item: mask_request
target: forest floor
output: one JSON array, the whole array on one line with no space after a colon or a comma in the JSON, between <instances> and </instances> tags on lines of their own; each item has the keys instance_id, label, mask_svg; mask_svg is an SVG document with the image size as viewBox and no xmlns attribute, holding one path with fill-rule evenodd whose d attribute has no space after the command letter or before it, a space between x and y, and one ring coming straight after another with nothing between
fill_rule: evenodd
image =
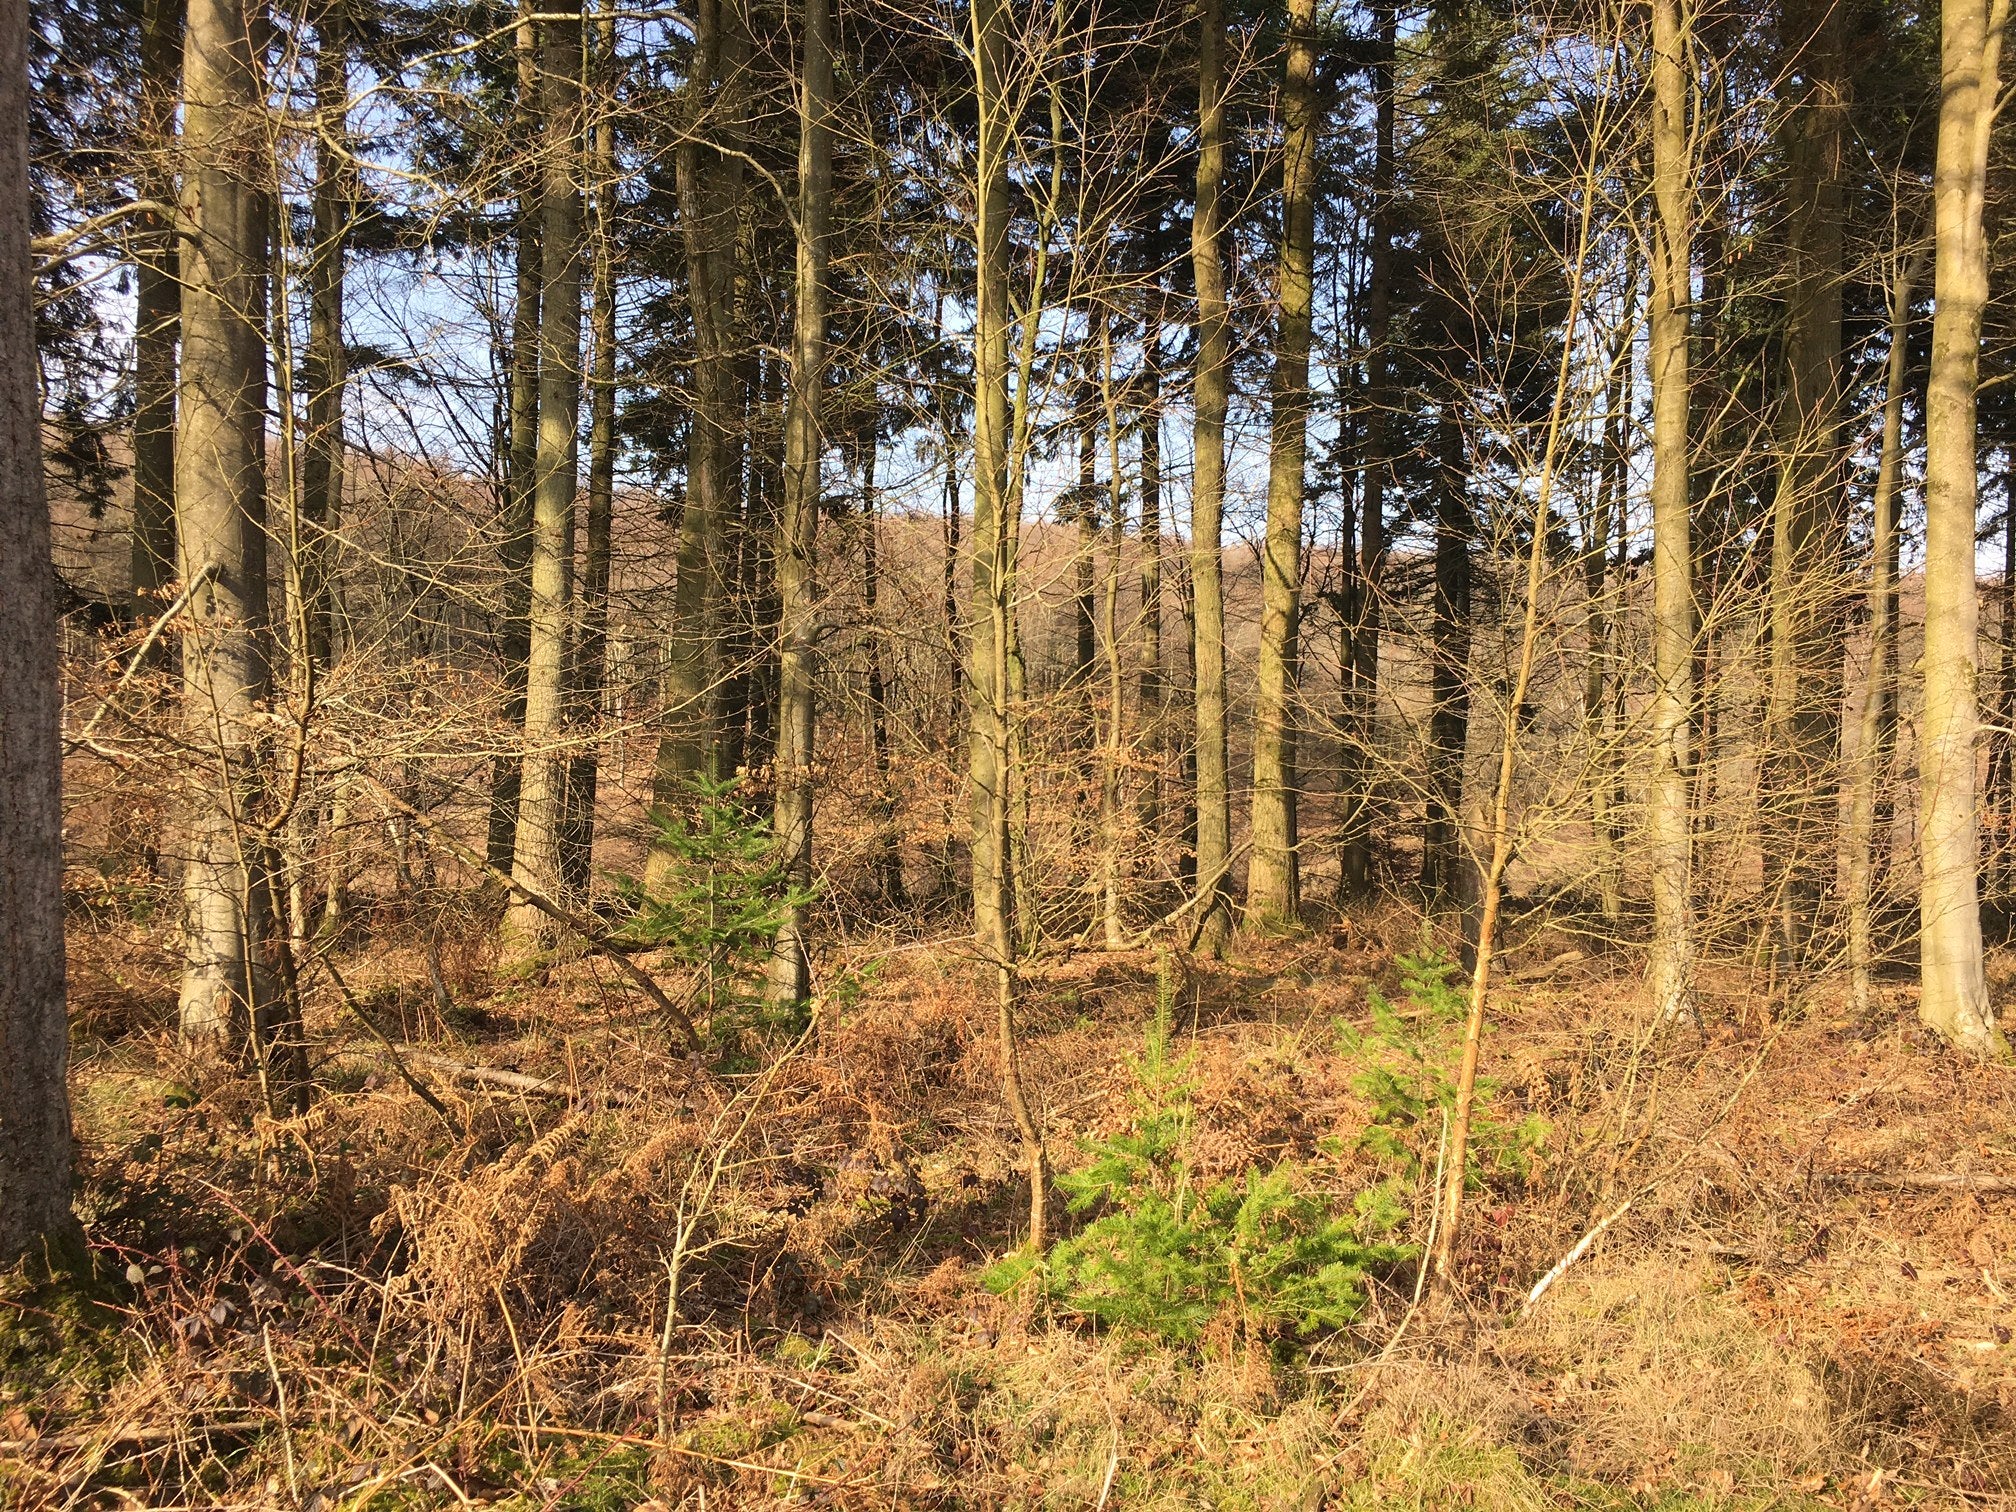
<instances>
[{"instance_id":1,"label":"forest floor","mask_svg":"<svg viewBox=\"0 0 2016 1512\"><path fill-rule=\"evenodd\" d=\"M430 1107L326 985L310 1014L324 1094L299 1118L265 1117L251 1082L182 1063L167 1032L172 966L144 929L94 913L72 964L84 1218L105 1279L95 1293L14 1285L0 1314L0 1503L11 1507L1016 1508L2016 1507L2016 1069L1963 1062L1922 1035L1903 981L1861 1022L1821 992L1799 1012L1770 1018L1736 986L1706 998L1703 1023L1648 1033L1627 956L1576 957L1544 930L1511 954L1485 1045L1487 1139L1461 1251L1461 1295L1416 1307L1412 1262L1379 1273L1351 1326L1296 1339L1267 1334L1229 1310L1184 1342L1097 1328L1026 1286L998 1296L982 1277L1017 1241L1027 1206L978 971L958 944L859 946L802 1040L775 1028L710 1061L683 1057L645 1003L593 959L566 963L538 986L493 983L476 926L446 932L436 972L396 919L363 919L338 958L356 1003L441 1105ZM1418 926L1401 918L1259 945L1164 980L1190 1101L1187 1159L1198 1183L1294 1163L1299 1183L1340 1206L1382 1179L1410 1195L1400 1240L1427 1238L1443 1093L1460 1031L1449 1015L1402 999L1395 966ZM1047 959L1027 979L1024 1063L1061 1167L1138 1115L1138 1063L1157 1000L1157 959L1145 952ZM1529 1308L1532 1285L1628 1198L1630 1208ZM1984 1179L1985 1188L1887 1186L1869 1175ZM1415 1118L1379 1093L1413 1077ZM514 1070L520 1086L478 1080L455 1065Z\"/></svg>"}]
</instances>

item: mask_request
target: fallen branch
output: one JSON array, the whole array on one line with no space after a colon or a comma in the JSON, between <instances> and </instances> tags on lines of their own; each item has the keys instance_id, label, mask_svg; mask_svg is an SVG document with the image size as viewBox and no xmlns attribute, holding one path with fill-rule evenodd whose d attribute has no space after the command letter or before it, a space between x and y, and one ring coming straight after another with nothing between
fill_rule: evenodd
<instances>
[{"instance_id":1,"label":"fallen branch","mask_svg":"<svg viewBox=\"0 0 2016 1512\"><path fill-rule=\"evenodd\" d=\"M332 961L324 954L319 953L313 958L321 965L337 988L346 1008L380 1044L388 1053L396 1071L409 1088L440 1116L452 1131L459 1134L463 1132L451 1113L436 1095L412 1074L397 1045L387 1037L356 1000Z\"/></svg>"},{"instance_id":2,"label":"fallen branch","mask_svg":"<svg viewBox=\"0 0 2016 1512\"><path fill-rule=\"evenodd\" d=\"M514 1431L540 1436L572 1438L626 1446L645 1447L678 1456L745 1471L833 1487L856 1489L874 1489L874 1483L830 1477L811 1472L712 1454L646 1437L545 1425L513 1424Z\"/></svg>"},{"instance_id":3,"label":"fallen branch","mask_svg":"<svg viewBox=\"0 0 2016 1512\"><path fill-rule=\"evenodd\" d=\"M1849 1185L1862 1185L1903 1190L1963 1190L1987 1193L2016 1193L2016 1177L1962 1173L1835 1172L1821 1174L1821 1181Z\"/></svg>"},{"instance_id":4,"label":"fallen branch","mask_svg":"<svg viewBox=\"0 0 2016 1512\"><path fill-rule=\"evenodd\" d=\"M432 820L365 773L360 775L384 800L416 825L430 842L441 846L463 862L508 888L511 892L579 936L590 949L614 962L620 970L661 1009L685 1040L690 1051L701 1048L701 1038L689 1015L615 943L606 938L594 925L488 861L485 857L437 829Z\"/></svg>"},{"instance_id":5,"label":"fallen branch","mask_svg":"<svg viewBox=\"0 0 2016 1512\"><path fill-rule=\"evenodd\" d=\"M407 1045L396 1047L409 1060L455 1077L498 1085L520 1092L564 1098L569 1096L568 1089L556 1080L479 1064L461 1062Z\"/></svg>"},{"instance_id":6,"label":"fallen branch","mask_svg":"<svg viewBox=\"0 0 2016 1512\"><path fill-rule=\"evenodd\" d=\"M1562 1275L1591 1248L1597 1239L1630 1210L1633 1200L1627 1199L1621 1206L1590 1228L1567 1254L1539 1279L1529 1293L1522 1307L1522 1312L1530 1310Z\"/></svg>"}]
</instances>

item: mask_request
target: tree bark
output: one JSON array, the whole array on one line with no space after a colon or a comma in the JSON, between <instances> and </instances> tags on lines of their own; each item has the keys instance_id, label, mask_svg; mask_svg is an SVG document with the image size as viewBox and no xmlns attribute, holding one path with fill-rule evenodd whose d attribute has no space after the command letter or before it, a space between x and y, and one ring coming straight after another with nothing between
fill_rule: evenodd
<instances>
[{"instance_id":1,"label":"tree bark","mask_svg":"<svg viewBox=\"0 0 2016 1512\"><path fill-rule=\"evenodd\" d=\"M542 290L539 347L539 426L533 485L529 626L523 757L512 874L524 888L553 897L565 897L562 849L570 758L567 745L572 730L569 678L573 617L576 507L579 490L578 426L581 389L581 267L582 195L580 181L582 26L578 9L542 17L540 25L540 97L543 111L540 249ZM552 945L557 933L551 917L522 896L515 896L505 915L502 940L505 961L523 964Z\"/></svg>"},{"instance_id":2,"label":"tree bark","mask_svg":"<svg viewBox=\"0 0 2016 1512\"><path fill-rule=\"evenodd\" d=\"M1005 1102L1022 1144L1030 1191L1029 1247L1039 1254L1045 1246L1048 1168L1041 1129L1022 1082L1017 1029L1018 974L1012 846L1013 712L1015 705L1013 568L1020 494L1009 396L1010 156L1013 145L1013 111L1009 98L1010 17L1003 0L976 0L971 9L976 111L976 323L974 349L974 510L967 677L970 700L969 782L972 824L972 887L977 942L990 963L995 983L997 1043Z\"/></svg>"},{"instance_id":3,"label":"tree bark","mask_svg":"<svg viewBox=\"0 0 2016 1512\"><path fill-rule=\"evenodd\" d=\"M828 0L801 0L802 62L800 89L795 317L785 442L782 515L777 534L776 569L779 598L780 670L774 831L793 896L773 942L768 988L772 1001L795 1005L810 998L810 965L805 933L808 899L813 877L816 648L820 634L815 563L822 463L831 178L833 71Z\"/></svg>"},{"instance_id":4,"label":"tree bark","mask_svg":"<svg viewBox=\"0 0 2016 1512\"><path fill-rule=\"evenodd\" d=\"M1788 55L1780 75L1801 80L1788 103L1785 197L1791 213L1786 331L1772 536L1769 686L1765 722L1765 878L1779 960L1791 972L1801 967L1833 853L1824 821L1832 808L1828 772L1834 741L1830 679L1821 671L1835 617L1838 534L1843 521L1841 427L1842 284L1845 222L1842 165L1848 88L1841 0L1786 0L1781 28Z\"/></svg>"},{"instance_id":5,"label":"tree bark","mask_svg":"<svg viewBox=\"0 0 2016 1512\"><path fill-rule=\"evenodd\" d=\"M1313 283L1315 168L1319 123L1315 97L1315 0L1288 0L1288 34L1282 97L1283 137L1283 202L1271 400L1267 525L1262 558L1262 603L1255 715L1251 844L1245 915L1248 924L1275 929L1298 925L1300 905L1295 719L1299 661L1300 559L1309 395L1309 369Z\"/></svg>"},{"instance_id":6,"label":"tree bark","mask_svg":"<svg viewBox=\"0 0 2016 1512\"><path fill-rule=\"evenodd\" d=\"M2000 1054L2006 1047L1987 995L1977 887L1978 584L1975 564L1977 499L1976 389L1982 314L1989 293L1983 215L1988 149L1999 84L1999 58L2008 0L1946 0L1942 10L1942 85L1935 177L1935 308L1927 402L1924 686L1920 744L1920 1019L1955 1046L1976 1055Z\"/></svg>"},{"instance_id":7,"label":"tree bark","mask_svg":"<svg viewBox=\"0 0 2016 1512\"><path fill-rule=\"evenodd\" d=\"M1648 978L1654 1010L1661 1020L1692 1012L1691 834L1690 795L1694 619L1689 477L1689 423L1692 178L1686 120L1691 44L1681 0L1652 0L1652 169L1654 206L1648 321L1648 362L1652 393L1653 632L1652 763L1648 801L1648 843L1652 887L1653 929Z\"/></svg>"},{"instance_id":8,"label":"tree bark","mask_svg":"<svg viewBox=\"0 0 2016 1512\"><path fill-rule=\"evenodd\" d=\"M0 258L6 293L0 300L0 592L0 831L8 837L0 852L0 1136L0 1268L25 1258L68 1264L81 1248L71 1208L72 1145L67 1073L61 781L59 639L49 513L44 485L38 365L31 308L30 191L28 172L28 6L15 4L0 13Z\"/></svg>"},{"instance_id":9,"label":"tree bark","mask_svg":"<svg viewBox=\"0 0 2016 1512\"><path fill-rule=\"evenodd\" d=\"M1222 0L1197 0L1199 107L1195 197L1191 230L1193 274L1196 288L1196 353L1193 380L1193 474L1191 564L1195 737L1196 885L1206 896L1200 908L1199 945L1208 956L1221 954L1228 934L1231 843L1222 531L1225 485L1225 439L1230 387L1229 322L1224 264L1225 78L1226 29Z\"/></svg>"}]
</instances>

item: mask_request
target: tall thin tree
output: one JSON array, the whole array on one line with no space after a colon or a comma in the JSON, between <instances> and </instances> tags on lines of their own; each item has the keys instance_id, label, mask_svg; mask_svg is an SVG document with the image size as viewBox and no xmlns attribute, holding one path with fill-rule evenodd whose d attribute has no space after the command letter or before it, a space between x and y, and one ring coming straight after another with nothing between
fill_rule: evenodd
<instances>
[{"instance_id":1,"label":"tall thin tree","mask_svg":"<svg viewBox=\"0 0 2016 1512\"><path fill-rule=\"evenodd\" d=\"M1978 481L1976 398L1982 314L1988 298L1988 262L1983 213L1990 135L1998 101L2000 56L2009 0L1945 0L1942 6L1941 93L1934 188L1935 306L1926 412L1926 501L1924 686L1920 728L1920 1020L1953 1044L1976 1055L1998 1052L2005 1045L1988 996L1979 913L1977 775L1979 642L1976 528Z\"/></svg>"},{"instance_id":2,"label":"tall thin tree","mask_svg":"<svg viewBox=\"0 0 2016 1512\"><path fill-rule=\"evenodd\" d=\"M1649 983L1655 1012L1662 1020L1692 1011L1691 827L1690 790L1695 625L1689 467L1691 250L1693 181L1687 114L1691 72L1691 17L1683 14L1684 0L1652 0L1651 74L1652 220L1648 322L1648 365L1652 395L1653 633L1652 759L1647 816L1653 912Z\"/></svg>"},{"instance_id":3,"label":"tall thin tree","mask_svg":"<svg viewBox=\"0 0 2016 1512\"><path fill-rule=\"evenodd\" d=\"M1263 927L1291 926L1299 920L1300 900L1295 720L1299 663L1301 555L1310 382L1317 138L1315 0L1289 0L1281 107L1283 137L1282 202L1271 397L1267 522L1262 557L1262 599L1253 747L1254 767L1246 919Z\"/></svg>"},{"instance_id":4,"label":"tall thin tree","mask_svg":"<svg viewBox=\"0 0 2016 1512\"><path fill-rule=\"evenodd\" d=\"M799 139L794 331L786 427L782 511L777 535L776 566L779 600L780 670L775 831L792 893L771 952L769 991L774 1002L799 1003L810 995L810 964L805 932L808 893L812 882L816 716L815 656L821 628L814 568L821 489L830 218L833 88L829 0L801 0L802 64L799 85Z\"/></svg>"},{"instance_id":5,"label":"tall thin tree","mask_svg":"<svg viewBox=\"0 0 2016 1512\"><path fill-rule=\"evenodd\" d=\"M538 440L533 485L529 626L523 765L511 875L528 891L515 894L504 919L505 955L524 962L551 942L554 927L549 913L530 900L529 891L550 899L565 891L562 849L571 735L569 681L579 483L578 428L581 390L582 196L580 177L583 57L581 12L576 8L547 13L539 19L542 109L541 284Z\"/></svg>"},{"instance_id":6,"label":"tall thin tree","mask_svg":"<svg viewBox=\"0 0 2016 1512\"><path fill-rule=\"evenodd\" d=\"M1196 296L1196 353L1193 374L1193 467L1190 575L1192 593L1196 827L1195 874L1200 898L1199 942L1209 955L1222 951L1229 926L1229 874L1232 866L1222 533L1226 475L1226 431L1231 382L1230 331L1224 260L1225 94L1226 27L1222 0L1198 0L1198 141L1191 252Z\"/></svg>"}]
</instances>

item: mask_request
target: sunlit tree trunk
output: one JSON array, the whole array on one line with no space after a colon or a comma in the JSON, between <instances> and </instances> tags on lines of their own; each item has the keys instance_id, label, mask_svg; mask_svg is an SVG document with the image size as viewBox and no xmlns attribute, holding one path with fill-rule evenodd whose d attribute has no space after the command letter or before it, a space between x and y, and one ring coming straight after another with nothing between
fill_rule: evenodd
<instances>
[{"instance_id":1,"label":"sunlit tree trunk","mask_svg":"<svg viewBox=\"0 0 2016 1512\"><path fill-rule=\"evenodd\" d=\"M185 35L181 236L182 336L175 463L179 563L186 579L204 579L191 598L184 642L184 728L205 769L189 811L184 888L185 964L179 1002L180 1035L189 1048L213 1056L237 1050L277 1001L270 959L274 923L258 873L255 837L266 748L260 711L270 691L265 476L265 219L262 209L263 102L251 41L252 19L239 0L192 0Z\"/></svg>"},{"instance_id":2,"label":"sunlit tree trunk","mask_svg":"<svg viewBox=\"0 0 2016 1512\"><path fill-rule=\"evenodd\" d=\"M1267 523L1262 559L1262 600L1254 733L1254 764L1250 859L1245 913L1248 922L1264 928L1292 927L1299 921L1300 899L1295 724L1299 651L1301 541L1309 395L1309 365L1313 283L1315 167L1319 122L1315 104L1315 0L1288 0L1288 35L1282 96L1283 144L1282 232L1278 254L1278 288L1273 360Z\"/></svg>"},{"instance_id":3,"label":"sunlit tree trunk","mask_svg":"<svg viewBox=\"0 0 2016 1512\"><path fill-rule=\"evenodd\" d=\"M30 195L28 172L28 6L14 3L0 13L0 299L0 832L0 1040L0 1265L74 1261L80 1246L71 1207L72 1143L67 1091L60 659L50 516L44 486L38 365L31 308Z\"/></svg>"},{"instance_id":4,"label":"sunlit tree trunk","mask_svg":"<svg viewBox=\"0 0 2016 1512\"><path fill-rule=\"evenodd\" d=\"M1649 983L1655 1013L1663 1019L1692 1012L1692 971L1690 771L1695 627L1689 479L1689 422L1692 181L1687 118L1691 45L1681 0L1652 0L1652 222L1647 354L1652 394L1653 633L1652 756L1647 819L1653 912Z\"/></svg>"},{"instance_id":5,"label":"sunlit tree trunk","mask_svg":"<svg viewBox=\"0 0 2016 1512\"><path fill-rule=\"evenodd\" d=\"M831 183L831 124L833 81L828 0L801 0L802 44L794 333L786 429L782 511L776 553L781 637L775 830L788 881L798 894L780 926L771 956L769 990L774 1002L801 1003L811 992L804 898L812 883L815 728L815 655L819 631L814 563L820 495L826 350L825 335Z\"/></svg>"},{"instance_id":6,"label":"sunlit tree trunk","mask_svg":"<svg viewBox=\"0 0 2016 1512\"><path fill-rule=\"evenodd\" d=\"M734 509L740 388L734 338L739 244L735 222L741 194L746 70L749 46L742 0L699 0L694 12L695 44L681 137L673 151L695 344L694 400L688 446L687 487L677 550L674 613L664 688L665 722L654 773L654 804L663 813L675 813L690 800L692 783L710 773L725 590L734 573L725 558L726 524ZM663 894L677 859L669 849L654 846L646 868L646 892Z\"/></svg>"},{"instance_id":7,"label":"sunlit tree trunk","mask_svg":"<svg viewBox=\"0 0 2016 1512\"><path fill-rule=\"evenodd\" d=\"M1954 1045L1975 1054L2000 1053L2005 1046L1987 995L1977 889L1978 586L1975 561L1977 500L1976 388L1982 314L1989 293L1983 215L1988 147L1997 100L2000 53L2008 0L1945 0L1942 12L1942 83L1934 193L1936 243L1934 320L1927 400L1924 688L1920 729L1920 1019Z\"/></svg>"},{"instance_id":8,"label":"sunlit tree trunk","mask_svg":"<svg viewBox=\"0 0 2016 1512\"><path fill-rule=\"evenodd\" d=\"M569 679L573 616L577 497L579 492L578 424L581 387L581 265L582 197L580 180L582 29L578 10L542 16L540 57L543 122L539 424L533 487L529 630L522 775L512 869L513 881L550 899L565 893L562 851L571 728ZM550 917L523 895L515 893L504 922L504 956L522 962L553 943L555 926Z\"/></svg>"}]
</instances>

